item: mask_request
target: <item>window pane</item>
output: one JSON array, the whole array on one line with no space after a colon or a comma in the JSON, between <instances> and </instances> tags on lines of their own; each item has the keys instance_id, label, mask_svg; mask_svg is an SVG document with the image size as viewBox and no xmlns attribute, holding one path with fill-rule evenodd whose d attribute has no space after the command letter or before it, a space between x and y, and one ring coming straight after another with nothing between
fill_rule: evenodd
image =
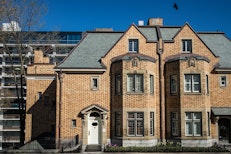
<instances>
[{"instance_id":1,"label":"window pane","mask_svg":"<svg viewBox=\"0 0 231 154\"><path fill-rule=\"evenodd\" d=\"M133 113L128 113L128 118L135 118L135 114Z\"/></svg>"},{"instance_id":2,"label":"window pane","mask_svg":"<svg viewBox=\"0 0 231 154\"><path fill-rule=\"evenodd\" d=\"M127 91L129 92L133 92L134 91L133 82L133 75L128 75L127 78Z\"/></svg>"},{"instance_id":3,"label":"window pane","mask_svg":"<svg viewBox=\"0 0 231 154\"><path fill-rule=\"evenodd\" d=\"M186 131L186 135L192 135L192 123L190 122L186 122L186 129L185 127Z\"/></svg>"},{"instance_id":4,"label":"window pane","mask_svg":"<svg viewBox=\"0 0 231 154\"><path fill-rule=\"evenodd\" d=\"M135 91L138 92L142 92L143 90L143 75L136 75L136 78L135 89L136 87Z\"/></svg>"},{"instance_id":5,"label":"window pane","mask_svg":"<svg viewBox=\"0 0 231 154\"><path fill-rule=\"evenodd\" d=\"M128 134L131 135L135 135L135 122L130 120L128 122Z\"/></svg>"},{"instance_id":6,"label":"window pane","mask_svg":"<svg viewBox=\"0 0 231 154\"><path fill-rule=\"evenodd\" d=\"M143 118L143 113L137 113L137 118Z\"/></svg>"},{"instance_id":7,"label":"window pane","mask_svg":"<svg viewBox=\"0 0 231 154\"><path fill-rule=\"evenodd\" d=\"M191 119L192 119L192 114L189 112L187 112L186 115L186 120Z\"/></svg>"},{"instance_id":8,"label":"window pane","mask_svg":"<svg viewBox=\"0 0 231 154\"><path fill-rule=\"evenodd\" d=\"M138 120L137 123L137 135L143 135L143 121L142 120Z\"/></svg>"},{"instance_id":9,"label":"window pane","mask_svg":"<svg viewBox=\"0 0 231 154\"><path fill-rule=\"evenodd\" d=\"M195 122L194 125L194 135L201 135L201 123L199 122Z\"/></svg>"},{"instance_id":10,"label":"window pane","mask_svg":"<svg viewBox=\"0 0 231 154\"><path fill-rule=\"evenodd\" d=\"M193 118L195 120L200 120L201 118L201 113L197 112L199 113L196 112L192 115L194 115Z\"/></svg>"}]
</instances>

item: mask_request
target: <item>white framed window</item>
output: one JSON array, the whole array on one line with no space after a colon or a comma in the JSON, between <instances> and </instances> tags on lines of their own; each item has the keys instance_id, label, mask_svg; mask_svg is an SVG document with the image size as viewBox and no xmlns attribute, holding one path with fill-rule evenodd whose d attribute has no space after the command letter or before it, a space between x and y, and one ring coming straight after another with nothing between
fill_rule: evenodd
<instances>
[{"instance_id":1,"label":"white framed window","mask_svg":"<svg viewBox=\"0 0 231 154\"><path fill-rule=\"evenodd\" d=\"M201 136L202 130L202 117L201 112L186 112L185 115L185 136Z\"/></svg>"},{"instance_id":2,"label":"white framed window","mask_svg":"<svg viewBox=\"0 0 231 154\"><path fill-rule=\"evenodd\" d=\"M116 75L115 78L115 94L120 95L121 93L121 87L122 89L121 84L121 75Z\"/></svg>"},{"instance_id":3,"label":"white framed window","mask_svg":"<svg viewBox=\"0 0 231 154\"><path fill-rule=\"evenodd\" d=\"M76 119L72 119L71 122L71 127L74 128L76 127Z\"/></svg>"},{"instance_id":4,"label":"white framed window","mask_svg":"<svg viewBox=\"0 0 231 154\"><path fill-rule=\"evenodd\" d=\"M143 93L144 89L143 91L144 88L143 87L143 74L128 74L127 77L127 92L132 93Z\"/></svg>"},{"instance_id":5,"label":"white framed window","mask_svg":"<svg viewBox=\"0 0 231 154\"><path fill-rule=\"evenodd\" d=\"M192 40L188 39L183 39L182 42L182 52L185 53L192 53Z\"/></svg>"},{"instance_id":6,"label":"white framed window","mask_svg":"<svg viewBox=\"0 0 231 154\"><path fill-rule=\"evenodd\" d=\"M153 136L154 136L154 112L150 112L150 135Z\"/></svg>"},{"instance_id":7,"label":"white framed window","mask_svg":"<svg viewBox=\"0 0 231 154\"><path fill-rule=\"evenodd\" d=\"M178 113L176 112L171 112L171 130L172 136L178 136Z\"/></svg>"},{"instance_id":8,"label":"white framed window","mask_svg":"<svg viewBox=\"0 0 231 154\"><path fill-rule=\"evenodd\" d=\"M122 132L121 129L122 127L121 122L122 118L121 117L121 113L119 112L115 112L115 136L122 136Z\"/></svg>"},{"instance_id":9,"label":"white framed window","mask_svg":"<svg viewBox=\"0 0 231 154\"><path fill-rule=\"evenodd\" d=\"M152 75L150 75L150 94L154 94L154 76Z\"/></svg>"},{"instance_id":10,"label":"white framed window","mask_svg":"<svg viewBox=\"0 0 231 154\"><path fill-rule=\"evenodd\" d=\"M143 112L131 112L133 113L128 113L128 117L127 132L128 136L144 136L144 116Z\"/></svg>"},{"instance_id":11,"label":"white framed window","mask_svg":"<svg viewBox=\"0 0 231 154\"><path fill-rule=\"evenodd\" d=\"M99 88L99 77L98 76L95 76L91 77L91 89L94 90L98 90Z\"/></svg>"},{"instance_id":12,"label":"white framed window","mask_svg":"<svg viewBox=\"0 0 231 154\"><path fill-rule=\"evenodd\" d=\"M190 92L194 93L195 91L195 93L200 92L201 86L200 78L200 74L185 74L184 77L184 92Z\"/></svg>"},{"instance_id":13,"label":"white framed window","mask_svg":"<svg viewBox=\"0 0 231 154\"><path fill-rule=\"evenodd\" d=\"M222 87L226 87L227 85L227 81L226 76L220 76L220 86Z\"/></svg>"},{"instance_id":14,"label":"white framed window","mask_svg":"<svg viewBox=\"0 0 231 154\"><path fill-rule=\"evenodd\" d=\"M138 39L129 39L129 52L138 52Z\"/></svg>"},{"instance_id":15,"label":"white framed window","mask_svg":"<svg viewBox=\"0 0 231 154\"><path fill-rule=\"evenodd\" d=\"M170 89L171 94L176 94L177 92L177 75L171 75L170 78L170 88L171 90Z\"/></svg>"}]
</instances>

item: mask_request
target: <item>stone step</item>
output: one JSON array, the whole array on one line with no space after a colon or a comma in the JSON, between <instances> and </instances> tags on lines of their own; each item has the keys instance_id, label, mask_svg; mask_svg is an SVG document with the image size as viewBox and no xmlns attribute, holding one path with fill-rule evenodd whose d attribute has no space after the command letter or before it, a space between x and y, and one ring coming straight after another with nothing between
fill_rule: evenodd
<instances>
[{"instance_id":1,"label":"stone step","mask_svg":"<svg viewBox=\"0 0 231 154\"><path fill-rule=\"evenodd\" d=\"M94 152L101 151L101 145L87 145L86 149L84 150L87 152Z\"/></svg>"}]
</instances>

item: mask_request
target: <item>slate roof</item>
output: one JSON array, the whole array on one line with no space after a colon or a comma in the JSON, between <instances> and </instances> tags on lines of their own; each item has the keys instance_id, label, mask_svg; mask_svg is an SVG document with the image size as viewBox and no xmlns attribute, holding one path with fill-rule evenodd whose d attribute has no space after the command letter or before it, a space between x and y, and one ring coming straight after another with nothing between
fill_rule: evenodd
<instances>
[{"instance_id":1,"label":"slate roof","mask_svg":"<svg viewBox=\"0 0 231 154\"><path fill-rule=\"evenodd\" d=\"M103 32L105 33L88 33L86 37L81 41L80 42L65 59L65 60L58 65L57 68L88 68L86 69L92 68L96 68L100 69L105 67L101 65L100 61L101 57L105 55L109 50L119 39L122 35L124 33Z\"/></svg>"},{"instance_id":2,"label":"slate roof","mask_svg":"<svg viewBox=\"0 0 231 154\"><path fill-rule=\"evenodd\" d=\"M105 56L106 53L111 49L124 33L122 32L88 32L86 36L79 43L65 59L64 61L59 64L56 68L72 68L91 69L89 68L96 69L105 68L100 62L101 57ZM197 33L200 38L215 55L220 57L220 61L219 68L231 68L231 41L223 35L225 33ZM161 26L158 32L157 27L151 27L145 26L147 27L138 27L138 30L146 37L149 42L157 41L158 37L162 37L163 41L173 41L174 36L180 31L182 27L167 27ZM160 36L157 35L159 31Z\"/></svg>"},{"instance_id":3,"label":"slate roof","mask_svg":"<svg viewBox=\"0 0 231 154\"><path fill-rule=\"evenodd\" d=\"M231 41L227 38L225 37L223 33L198 33L199 36L203 41L212 51L215 55L220 57L219 67L222 68L231 68Z\"/></svg>"},{"instance_id":4,"label":"slate roof","mask_svg":"<svg viewBox=\"0 0 231 154\"><path fill-rule=\"evenodd\" d=\"M211 109L214 115L218 116L222 116L223 114L223 116L227 115L231 115L231 108L229 107L212 107Z\"/></svg>"}]
</instances>

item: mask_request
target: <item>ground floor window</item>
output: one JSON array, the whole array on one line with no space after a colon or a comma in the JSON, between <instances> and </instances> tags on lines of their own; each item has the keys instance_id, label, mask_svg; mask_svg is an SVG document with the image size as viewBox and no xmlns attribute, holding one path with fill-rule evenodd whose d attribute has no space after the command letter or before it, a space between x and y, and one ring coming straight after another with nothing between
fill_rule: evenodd
<instances>
[{"instance_id":1,"label":"ground floor window","mask_svg":"<svg viewBox=\"0 0 231 154\"><path fill-rule=\"evenodd\" d=\"M128 136L143 136L144 134L144 113L142 112L131 112L129 113L128 114L128 122L127 127L128 125L127 130Z\"/></svg>"},{"instance_id":2,"label":"ground floor window","mask_svg":"<svg viewBox=\"0 0 231 154\"><path fill-rule=\"evenodd\" d=\"M115 136L121 136L122 135L121 130L121 125L122 127L121 122L122 117L121 119L121 113L120 112L116 112L115 115Z\"/></svg>"},{"instance_id":3,"label":"ground floor window","mask_svg":"<svg viewBox=\"0 0 231 154\"><path fill-rule=\"evenodd\" d=\"M186 112L185 115L185 135L188 136L201 136L202 128L202 120L201 116L202 118L201 112Z\"/></svg>"},{"instance_id":4,"label":"ground floor window","mask_svg":"<svg viewBox=\"0 0 231 154\"><path fill-rule=\"evenodd\" d=\"M153 136L154 136L154 112L150 112L150 135Z\"/></svg>"},{"instance_id":5,"label":"ground floor window","mask_svg":"<svg viewBox=\"0 0 231 154\"><path fill-rule=\"evenodd\" d=\"M171 128L172 136L178 136L178 116L177 112L172 112L171 115L171 126L172 130Z\"/></svg>"}]
</instances>

